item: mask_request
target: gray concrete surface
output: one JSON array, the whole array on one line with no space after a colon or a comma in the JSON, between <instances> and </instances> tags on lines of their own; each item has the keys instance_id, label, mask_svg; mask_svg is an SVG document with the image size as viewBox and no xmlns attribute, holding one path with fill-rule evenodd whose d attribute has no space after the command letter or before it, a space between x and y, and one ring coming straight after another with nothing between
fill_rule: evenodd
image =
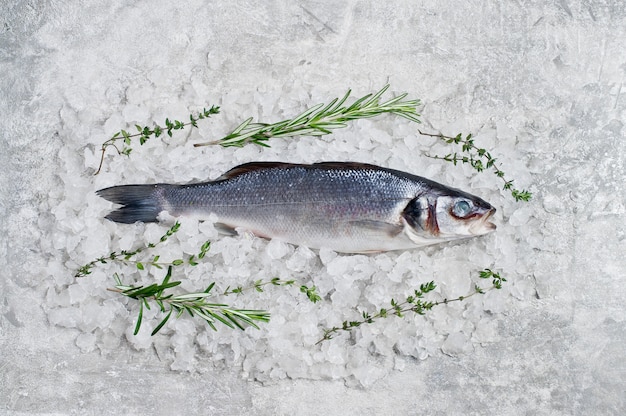
<instances>
[{"instance_id":1,"label":"gray concrete surface","mask_svg":"<svg viewBox=\"0 0 626 416\"><path fill-rule=\"evenodd\" d=\"M0 414L161 414L346 415L405 414L444 415L622 415L626 413L626 331L624 151L626 112L626 7L623 1L493 2L462 1L388 2L214 2L190 1L181 6L162 0L153 2L117 0L94 5L44 0L4 2L0 7L0 115L0 257L4 266L0 286ZM389 80L397 91L411 91L425 100L424 115L435 126L456 125L472 132L497 122L508 126L513 135L535 136L533 146L507 151L524 159L541 214L530 226L543 227L546 243L531 253L537 297L521 301L498 317L498 340L455 358L442 353L419 362L404 358L404 370L394 371L370 389L350 388L341 380L281 380L264 385L242 378L239 368L211 369L192 374L171 371L153 354L134 351L123 343L111 354L83 353L75 346L76 330L51 326L41 307L46 295L40 282L47 263L57 253L41 251L39 241L46 238L50 192L59 186L58 172L67 169L61 152L82 150L81 135L91 130L67 132L63 127L64 108L90 105L77 102L75 91L108 82L131 86L158 72L170 82L163 89L163 98L180 93L180 84L192 80L196 70L219 91L247 90L278 91L285 82L301 82L304 89L322 84L340 92L350 85L372 90Z\"/></svg>"}]
</instances>

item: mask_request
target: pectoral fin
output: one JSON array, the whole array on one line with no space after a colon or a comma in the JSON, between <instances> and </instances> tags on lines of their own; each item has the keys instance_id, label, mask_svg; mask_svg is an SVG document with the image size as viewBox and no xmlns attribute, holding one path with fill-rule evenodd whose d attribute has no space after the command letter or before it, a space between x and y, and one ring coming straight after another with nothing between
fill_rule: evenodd
<instances>
[{"instance_id":1,"label":"pectoral fin","mask_svg":"<svg viewBox=\"0 0 626 416\"><path fill-rule=\"evenodd\" d=\"M380 234L385 234L391 237L395 237L400 234L403 230L403 226L399 224L395 224L387 222L375 220L359 220L357 221L351 221L350 224L351 226L372 231L372 232Z\"/></svg>"},{"instance_id":2,"label":"pectoral fin","mask_svg":"<svg viewBox=\"0 0 626 416\"><path fill-rule=\"evenodd\" d=\"M214 228L220 233L225 235L234 236L238 234L234 227L231 226L223 223L214 223Z\"/></svg>"},{"instance_id":3,"label":"pectoral fin","mask_svg":"<svg viewBox=\"0 0 626 416\"><path fill-rule=\"evenodd\" d=\"M219 222L214 223L214 227L219 233L230 236L235 236L239 235L241 236L245 236L249 238L256 236L262 238L268 239L272 238L266 235L266 234L247 227L238 227Z\"/></svg>"}]
</instances>

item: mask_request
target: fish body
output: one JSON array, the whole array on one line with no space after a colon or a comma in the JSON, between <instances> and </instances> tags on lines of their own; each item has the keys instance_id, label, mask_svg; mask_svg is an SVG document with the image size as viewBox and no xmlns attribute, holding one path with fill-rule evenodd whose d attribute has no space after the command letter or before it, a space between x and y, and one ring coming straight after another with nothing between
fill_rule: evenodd
<instances>
[{"instance_id":1,"label":"fish body","mask_svg":"<svg viewBox=\"0 0 626 416\"><path fill-rule=\"evenodd\" d=\"M190 215L204 217L215 214L221 227L247 230L260 237L271 238L312 248L326 247L339 252L362 253L406 249L485 234L494 230L496 226L487 220L496 212L489 203L475 196L408 173L367 164L347 162L328 162L306 165L271 162L254 162L235 167L214 181L182 185L164 184L117 186L100 190L98 194L107 200L123 205L119 209L110 213L106 218L120 223L155 222L159 213L165 211L174 216Z\"/></svg>"}]
</instances>

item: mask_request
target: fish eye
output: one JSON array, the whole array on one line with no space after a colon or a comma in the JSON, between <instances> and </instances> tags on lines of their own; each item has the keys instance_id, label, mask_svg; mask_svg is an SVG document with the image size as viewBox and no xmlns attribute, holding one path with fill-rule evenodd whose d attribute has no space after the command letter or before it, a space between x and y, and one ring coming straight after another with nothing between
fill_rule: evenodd
<instances>
[{"instance_id":1,"label":"fish eye","mask_svg":"<svg viewBox=\"0 0 626 416\"><path fill-rule=\"evenodd\" d=\"M456 216L462 218L463 218L470 214L472 210L472 206L471 206L470 202L469 202L465 200L460 200L455 203L452 209L452 213Z\"/></svg>"}]
</instances>

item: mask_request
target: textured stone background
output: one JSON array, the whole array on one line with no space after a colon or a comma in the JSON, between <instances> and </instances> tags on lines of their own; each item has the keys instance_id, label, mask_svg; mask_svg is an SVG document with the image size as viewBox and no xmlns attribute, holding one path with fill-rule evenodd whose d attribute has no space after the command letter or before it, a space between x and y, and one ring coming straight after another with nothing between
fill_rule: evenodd
<instances>
[{"instance_id":1,"label":"textured stone background","mask_svg":"<svg viewBox=\"0 0 626 416\"><path fill-rule=\"evenodd\" d=\"M13 1L0 4L0 231L0 251L4 272L0 281L0 414L175 414L192 413L224 415L329 414L358 414L621 415L626 413L626 318L624 275L626 268L624 135L626 118L626 7L624 1L504 1L292 2L288 1L208 2L192 0L179 7L166 0L80 3L47 0ZM61 134L66 109L93 111L83 98L92 85L114 80L135 85L161 79L163 99L182 94L178 86L199 76L220 92L257 90L279 92L286 82L300 82L304 91L320 84L339 93L351 85L370 92L389 80L397 91L410 91L424 100L424 116L435 127L474 132L488 125L514 136L533 137L532 146L499 150L511 158L523 158L525 169L513 175L530 175L541 215L528 225L543 228L546 240L529 261L535 265L536 298L502 314L498 321L498 340L463 356L438 355L419 362L405 360L403 367L368 390L348 388L340 381L287 380L264 386L241 378L237 370L198 375L172 372L124 347L114 354L80 353L66 329L51 326L38 306L45 296L32 271L54 253L37 253L33 239L46 238L38 208L57 184L54 173L67 168L59 154L66 144ZM100 105L107 91L93 91Z\"/></svg>"}]
</instances>

